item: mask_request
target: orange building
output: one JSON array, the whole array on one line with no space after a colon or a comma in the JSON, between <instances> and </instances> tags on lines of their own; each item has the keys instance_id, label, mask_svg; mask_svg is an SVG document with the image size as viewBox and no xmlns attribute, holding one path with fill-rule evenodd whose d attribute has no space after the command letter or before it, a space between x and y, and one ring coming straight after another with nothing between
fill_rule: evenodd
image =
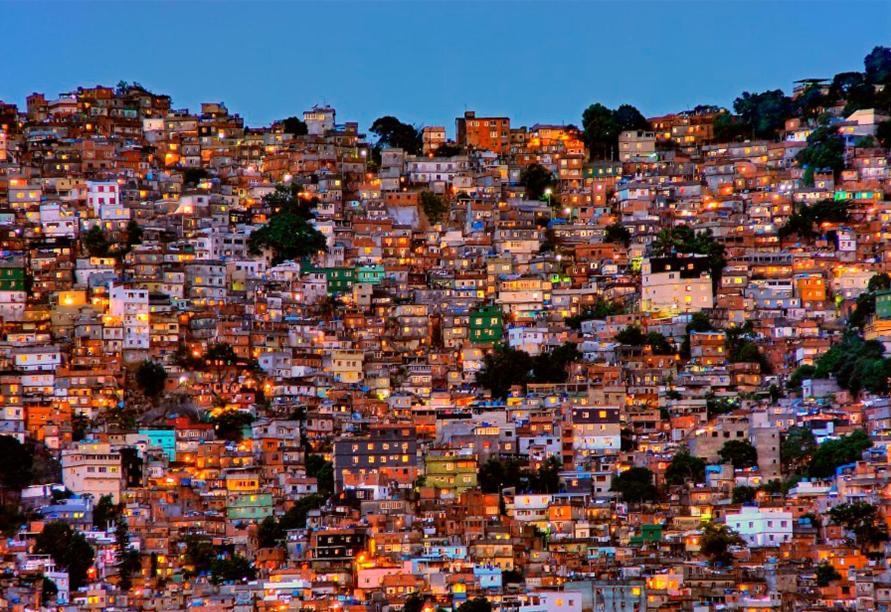
<instances>
[{"instance_id":1,"label":"orange building","mask_svg":"<svg viewBox=\"0 0 891 612\"><path fill-rule=\"evenodd\" d=\"M456 131L458 144L466 147L489 150L500 154L508 151L510 146L510 120L506 117L476 117L475 111L465 111L464 116L456 119Z\"/></svg>"}]
</instances>

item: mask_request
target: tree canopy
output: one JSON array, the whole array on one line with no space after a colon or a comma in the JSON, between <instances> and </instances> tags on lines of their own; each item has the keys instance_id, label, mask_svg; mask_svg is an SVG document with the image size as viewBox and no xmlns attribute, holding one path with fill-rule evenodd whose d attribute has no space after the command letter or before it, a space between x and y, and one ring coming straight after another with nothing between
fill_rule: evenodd
<instances>
[{"instance_id":1,"label":"tree canopy","mask_svg":"<svg viewBox=\"0 0 891 612\"><path fill-rule=\"evenodd\" d=\"M732 464L735 469L741 469L757 466L758 458L757 451L753 445L747 440L728 440L717 453L723 462Z\"/></svg>"},{"instance_id":2,"label":"tree canopy","mask_svg":"<svg viewBox=\"0 0 891 612\"><path fill-rule=\"evenodd\" d=\"M608 159L613 157L617 151L619 134L623 131L634 130L650 130L650 124L637 108L628 104L624 104L615 109L611 109L600 103L595 103L586 108L582 117L583 137L592 158Z\"/></svg>"},{"instance_id":3,"label":"tree canopy","mask_svg":"<svg viewBox=\"0 0 891 612\"><path fill-rule=\"evenodd\" d=\"M784 126L786 120L791 114L791 101L781 90L777 89L757 93L743 92L734 102L734 110L740 118L743 124L748 127L753 138L766 138L773 139Z\"/></svg>"},{"instance_id":4,"label":"tree canopy","mask_svg":"<svg viewBox=\"0 0 891 612\"><path fill-rule=\"evenodd\" d=\"M631 503L638 503L648 501L653 501L657 498L658 492L654 483L654 475L649 469L641 467L632 467L613 478L611 490L619 493L624 501Z\"/></svg>"},{"instance_id":5,"label":"tree canopy","mask_svg":"<svg viewBox=\"0 0 891 612\"><path fill-rule=\"evenodd\" d=\"M812 132L807 138L808 146L796 155L796 160L806 167L806 172L804 176L804 182L808 185L813 185L813 172L818 171L830 171L837 177L844 167L844 158L845 146L843 138L837 133L836 129L822 126Z\"/></svg>"},{"instance_id":6,"label":"tree canopy","mask_svg":"<svg viewBox=\"0 0 891 612\"><path fill-rule=\"evenodd\" d=\"M843 527L854 534L856 542L863 548L883 542L888 541L888 531L884 521L875 505L862 501L857 501L838 505L829 510L829 517L832 522Z\"/></svg>"},{"instance_id":7,"label":"tree canopy","mask_svg":"<svg viewBox=\"0 0 891 612\"><path fill-rule=\"evenodd\" d=\"M800 426L792 426L784 433L781 440L780 451L781 463L785 471L792 473L799 473L806 469L817 449L817 443L811 428Z\"/></svg>"},{"instance_id":8,"label":"tree canopy","mask_svg":"<svg viewBox=\"0 0 891 612\"><path fill-rule=\"evenodd\" d=\"M297 184L279 185L273 193L264 196L264 203L272 210L273 214L267 223L251 233L248 246L252 254L259 254L264 247L272 250L272 263L276 265L287 260L294 260L313 255L326 249L326 238L311 224L313 208L318 201L306 195Z\"/></svg>"},{"instance_id":9,"label":"tree canopy","mask_svg":"<svg viewBox=\"0 0 891 612\"><path fill-rule=\"evenodd\" d=\"M369 130L378 137L375 148L378 152L383 148L400 148L408 155L418 155L422 149L422 139L420 130L411 125L400 122L395 116L383 116L376 119Z\"/></svg>"},{"instance_id":10,"label":"tree canopy","mask_svg":"<svg viewBox=\"0 0 891 612\"><path fill-rule=\"evenodd\" d=\"M308 134L308 128L305 122L296 116L292 116L282 120L283 131L294 136L302 136Z\"/></svg>"},{"instance_id":11,"label":"tree canopy","mask_svg":"<svg viewBox=\"0 0 891 612\"><path fill-rule=\"evenodd\" d=\"M613 243L619 243L628 246L631 240L631 234L627 227L617 222L612 224L611 224L605 228L605 234L604 238L606 242Z\"/></svg>"},{"instance_id":12,"label":"tree canopy","mask_svg":"<svg viewBox=\"0 0 891 612\"><path fill-rule=\"evenodd\" d=\"M87 573L94 560L95 553L83 534L74 530L66 523L59 521L54 521L46 524L36 539L36 548L39 553L50 555L58 566L68 571L70 588L76 590L85 584Z\"/></svg>"},{"instance_id":13,"label":"tree canopy","mask_svg":"<svg viewBox=\"0 0 891 612\"><path fill-rule=\"evenodd\" d=\"M702 483L705 479L705 469L706 465L704 460L691 454L685 446L682 450L675 454L666 470L665 474L666 482L670 485L682 485L689 481L693 483Z\"/></svg>"},{"instance_id":14,"label":"tree canopy","mask_svg":"<svg viewBox=\"0 0 891 612\"><path fill-rule=\"evenodd\" d=\"M725 525L709 522L704 526L702 536L700 549L703 554L711 559L713 563L720 565L730 565L733 561L733 557L730 551L730 547L735 546L740 546L745 544L744 540L733 530Z\"/></svg>"},{"instance_id":15,"label":"tree canopy","mask_svg":"<svg viewBox=\"0 0 891 612\"><path fill-rule=\"evenodd\" d=\"M832 476L838 467L854 462L860 459L864 451L874 445L864 430L857 430L836 440L828 440L819 445L812 453L812 459L808 468L808 473L811 477L824 478Z\"/></svg>"},{"instance_id":16,"label":"tree canopy","mask_svg":"<svg viewBox=\"0 0 891 612\"><path fill-rule=\"evenodd\" d=\"M891 377L891 359L884 358L884 345L878 340L864 340L854 333L847 333L841 342L834 345L817 360L814 378L825 378L830 375L834 376L838 385L856 395L864 390L876 394L889 393L889 377Z\"/></svg>"},{"instance_id":17,"label":"tree canopy","mask_svg":"<svg viewBox=\"0 0 891 612\"><path fill-rule=\"evenodd\" d=\"M477 384L490 390L494 398L505 398L513 385L523 386L529 383L564 383L568 376L567 367L582 356L574 343L565 343L551 351L542 353L533 357L524 351L501 345L484 357L483 366L476 376Z\"/></svg>"},{"instance_id":18,"label":"tree canopy","mask_svg":"<svg viewBox=\"0 0 891 612\"><path fill-rule=\"evenodd\" d=\"M653 254L657 256L666 256L674 254L700 254L708 257L713 286L717 288L726 262L724 245L715 239L710 229L697 232L691 226L681 225L670 228L663 228L656 236L651 246Z\"/></svg>"},{"instance_id":19,"label":"tree canopy","mask_svg":"<svg viewBox=\"0 0 891 612\"><path fill-rule=\"evenodd\" d=\"M435 224L440 222L449 210L448 203L444 197L436 194L428 190L425 190L420 193L420 204L427 218L431 223Z\"/></svg>"},{"instance_id":20,"label":"tree canopy","mask_svg":"<svg viewBox=\"0 0 891 612\"><path fill-rule=\"evenodd\" d=\"M163 391L168 376L166 371L162 365L156 362L149 360L144 360L138 367L136 371L136 380L137 384L146 396L152 398L157 398Z\"/></svg>"},{"instance_id":21,"label":"tree canopy","mask_svg":"<svg viewBox=\"0 0 891 612\"><path fill-rule=\"evenodd\" d=\"M520 174L520 183L525 187L526 193L526 198L530 200L538 200L542 198L546 190L554 185L554 178L551 172L543 166L537 163L533 163L525 167Z\"/></svg>"}]
</instances>

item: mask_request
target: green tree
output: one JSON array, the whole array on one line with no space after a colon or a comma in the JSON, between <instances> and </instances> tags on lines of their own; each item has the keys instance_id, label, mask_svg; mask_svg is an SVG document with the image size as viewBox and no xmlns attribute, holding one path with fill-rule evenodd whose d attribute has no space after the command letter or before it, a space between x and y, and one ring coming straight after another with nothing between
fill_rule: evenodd
<instances>
[{"instance_id":1,"label":"green tree","mask_svg":"<svg viewBox=\"0 0 891 612\"><path fill-rule=\"evenodd\" d=\"M379 155L381 148L400 148L408 155L418 155L422 149L422 143L421 132L413 126L401 122L393 116L381 116L372 123L370 131L378 137L375 148Z\"/></svg>"},{"instance_id":2,"label":"green tree","mask_svg":"<svg viewBox=\"0 0 891 612\"><path fill-rule=\"evenodd\" d=\"M533 492L550 494L560 492L561 486L559 472L563 469L560 460L555 456L550 456L530 478L530 488Z\"/></svg>"},{"instance_id":3,"label":"green tree","mask_svg":"<svg viewBox=\"0 0 891 612\"><path fill-rule=\"evenodd\" d=\"M632 105L624 104L613 110L599 103L591 104L583 113L582 120L584 141L590 152L592 158L610 158L614 156L618 146L618 138L621 131L634 130L650 130L650 124L642 114Z\"/></svg>"},{"instance_id":4,"label":"green tree","mask_svg":"<svg viewBox=\"0 0 891 612\"><path fill-rule=\"evenodd\" d=\"M701 541L701 545L700 549L703 554L711 559L713 563L720 565L731 565L733 561L733 557L730 551L731 546L741 546L745 544L744 540L734 531L725 525L709 522L704 526Z\"/></svg>"},{"instance_id":5,"label":"green tree","mask_svg":"<svg viewBox=\"0 0 891 612\"><path fill-rule=\"evenodd\" d=\"M20 512L18 506L13 504L0 505L0 534L6 537L13 537L21 525L25 523L26 519L25 515Z\"/></svg>"},{"instance_id":6,"label":"green tree","mask_svg":"<svg viewBox=\"0 0 891 612\"><path fill-rule=\"evenodd\" d=\"M791 101L780 89L757 93L743 92L734 102L734 110L740 117L742 121L751 131L753 137L771 139L776 138L777 132L783 128L786 120L791 114L792 107Z\"/></svg>"},{"instance_id":7,"label":"green tree","mask_svg":"<svg viewBox=\"0 0 891 612\"><path fill-rule=\"evenodd\" d=\"M83 535L73 529L66 523L59 521L54 521L46 524L36 539L36 548L39 553L50 555L59 567L68 571L70 588L76 590L85 584L87 572L94 560L94 551Z\"/></svg>"},{"instance_id":8,"label":"green tree","mask_svg":"<svg viewBox=\"0 0 891 612\"><path fill-rule=\"evenodd\" d=\"M115 504L110 495L103 495L96 504L93 509L93 526L102 530L106 529L109 523L116 522L120 518L122 509L120 504Z\"/></svg>"},{"instance_id":9,"label":"green tree","mask_svg":"<svg viewBox=\"0 0 891 612\"><path fill-rule=\"evenodd\" d=\"M444 198L427 190L420 192L420 200L421 206L427 218L431 223L435 224L440 222L449 209L448 204Z\"/></svg>"},{"instance_id":10,"label":"green tree","mask_svg":"<svg viewBox=\"0 0 891 612\"><path fill-rule=\"evenodd\" d=\"M184 538L186 573L188 577L210 572L211 567L218 554L217 549L207 537L202 535L190 535Z\"/></svg>"},{"instance_id":11,"label":"green tree","mask_svg":"<svg viewBox=\"0 0 891 612\"><path fill-rule=\"evenodd\" d=\"M526 352L508 347L499 347L484 357L483 366L476 376L476 383L482 387L489 389L494 398L505 398L513 385L525 385L530 379L531 371L534 365L533 360Z\"/></svg>"},{"instance_id":12,"label":"green tree","mask_svg":"<svg viewBox=\"0 0 891 612\"><path fill-rule=\"evenodd\" d=\"M298 499L295 503L285 514L280 520L280 526L283 531L295 529L304 529L306 526L307 518L310 511L320 508L326 503L326 499L323 495L313 494Z\"/></svg>"},{"instance_id":13,"label":"green tree","mask_svg":"<svg viewBox=\"0 0 891 612\"><path fill-rule=\"evenodd\" d=\"M211 419L217 439L239 442L243 436L243 429L254 421L255 417L250 413L239 410L224 410Z\"/></svg>"},{"instance_id":14,"label":"green tree","mask_svg":"<svg viewBox=\"0 0 891 612\"><path fill-rule=\"evenodd\" d=\"M842 577L834 567L826 561L824 561L818 565L816 569L816 582L819 587L827 587L830 583L841 579Z\"/></svg>"},{"instance_id":15,"label":"green tree","mask_svg":"<svg viewBox=\"0 0 891 612\"><path fill-rule=\"evenodd\" d=\"M58 588L54 581L42 575L40 582L41 584L41 602L46 606L57 600Z\"/></svg>"},{"instance_id":16,"label":"green tree","mask_svg":"<svg viewBox=\"0 0 891 612\"><path fill-rule=\"evenodd\" d=\"M127 250L130 250L133 246L141 243L143 236L143 230L137 221L132 219L127 223L126 234L126 240Z\"/></svg>"},{"instance_id":17,"label":"green tree","mask_svg":"<svg viewBox=\"0 0 891 612\"><path fill-rule=\"evenodd\" d=\"M541 199L547 189L553 186L554 182L553 176L549 170L540 164L534 163L525 167L520 175L520 183L525 187L527 200L537 200Z\"/></svg>"},{"instance_id":18,"label":"green tree","mask_svg":"<svg viewBox=\"0 0 891 612\"><path fill-rule=\"evenodd\" d=\"M246 558L236 554L229 556L215 559L211 565L211 580L216 584L253 580L256 578L256 571L251 562Z\"/></svg>"},{"instance_id":19,"label":"green tree","mask_svg":"<svg viewBox=\"0 0 891 612\"><path fill-rule=\"evenodd\" d=\"M784 470L791 473L799 473L805 469L817 448L816 438L810 428L798 426L794 426L789 428L782 437L780 449L781 462Z\"/></svg>"},{"instance_id":20,"label":"green tree","mask_svg":"<svg viewBox=\"0 0 891 612\"><path fill-rule=\"evenodd\" d=\"M666 482L670 485L682 485L688 482L697 483L701 483L705 481L705 471L706 465L704 460L691 454L686 447L675 454L666 470L665 474Z\"/></svg>"},{"instance_id":21,"label":"green tree","mask_svg":"<svg viewBox=\"0 0 891 612\"><path fill-rule=\"evenodd\" d=\"M458 612L492 612L492 606L488 599L484 597L478 596L461 604L458 608Z\"/></svg>"},{"instance_id":22,"label":"green tree","mask_svg":"<svg viewBox=\"0 0 891 612\"><path fill-rule=\"evenodd\" d=\"M796 155L796 160L812 171L805 180L806 184L813 185L813 171L832 171L836 178L844 167L844 158L845 146L842 137L837 134L836 130L825 127L819 127L808 136L808 146Z\"/></svg>"},{"instance_id":23,"label":"green tree","mask_svg":"<svg viewBox=\"0 0 891 612\"><path fill-rule=\"evenodd\" d=\"M621 243L627 247L630 243L631 239L631 234L629 230L619 222L617 222L610 225L605 228L605 242L614 243Z\"/></svg>"},{"instance_id":24,"label":"green tree","mask_svg":"<svg viewBox=\"0 0 891 612\"><path fill-rule=\"evenodd\" d=\"M150 398L155 399L163 392L168 375L163 366L156 362L149 360L144 360L138 367L136 371L136 383L145 395Z\"/></svg>"},{"instance_id":25,"label":"green tree","mask_svg":"<svg viewBox=\"0 0 891 612\"><path fill-rule=\"evenodd\" d=\"M203 180L209 178L210 175L206 169L201 167L190 167L183 170L183 184L187 186L195 186Z\"/></svg>"},{"instance_id":26,"label":"green tree","mask_svg":"<svg viewBox=\"0 0 891 612\"><path fill-rule=\"evenodd\" d=\"M889 540L887 528L875 505L861 501L856 501L838 505L829 510L829 515L831 522L840 525L854 534L857 544L863 548Z\"/></svg>"},{"instance_id":27,"label":"green tree","mask_svg":"<svg viewBox=\"0 0 891 612\"><path fill-rule=\"evenodd\" d=\"M281 123L284 133L290 134L294 136L302 136L308 134L308 128L305 122L295 116L285 118Z\"/></svg>"},{"instance_id":28,"label":"green tree","mask_svg":"<svg viewBox=\"0 0 891 612\"><path fill-rule=\"evenodd\" d=\"M513 459L502 460L493 456L480 466L478 473L478 484L482 492L487 493L500 493L504 488L519 487L522 473L521 464L517 461Z\"/></svg>"},{"instance_id":29,"label":"green tree","mask_svg":"<svg viewBox=\"0 0 891 612\"><path fill-rule=\"evenodd\" d=\"M331 462L326 460L321 455L307 454L305 461L305 468L307 476L317 479L318 490L321 495L328 497L333 494L334 488L334 477L333 466Z\"/></svg>"},{"instance_id":30,"label":"green tree","mask_svg":"<svg viewBox=\"0 0 891 612\"><path fill-rule=\"evenodd\" d=\"M714 122L714 136L716 141L721 142L740 141L751 136L751 127L744 122L741 118L730 113L725 110L716 116Z\"/></svg>"},{"instance_id":31,"label":"green tree","mask_svg":"<svg viewBox=\"0 0 891 612\"><path fill-rule=\"evenodd\" d=\"M257 530L258 546L262 548L269 548L278 546L280 542L284 540L285 534L278 520L272 516L267 516L259 524Z\"/></svg>"},{"instance_id":32,"label":"green tree","mask_svg":"<svg viewBox=\"0 0 891 612\"><path fill-rule=\"evenodd\" d=\"M888 380L891 375L891 359L884 358L884 346L877 340L865 341L854 333L847 333L841 342L833 346L817 360L814 376L818 378L824 378L830 375L834 376L838 385L856 395L863 390L876 394L884 394L889 392Z\"/></svg>"},{"instance_id":33,"label":"green tree","mask_svg":"<svg viewBox=\"0 0 891 612\"><path fill-rule=\"evenodd\" d=\"M624 308L622 304L610 301L599 297L593 305L586 308L577 315L565 318L565 321L567 326L573 329L580 329L582 321L597 319L604 319L624 312Z\"/></svg>"},{"instance_id":34,"label":"green tree","mask_svg":"<svg viewBox=\"0 0 891 612\"><path fill-rule=\"evenodd\" d=\"M864 430L857 430L836 440L828 440L819 445L813 453L808 472L811 477L818 478L826 478L832 476L838 467L844 465L852 463L860 459L864 451L874 445Z\"/></svg>"},{"instance_id":35,"label":"green tree","mask_svg":"<svg viewBox=\"0 0 891 612\"><path fill-rule=\"evenodd\" d=\"M735 469L741 469L757 466L758 458L756 448L747 440L728 440L718 452L721 461L732 464Z\"/></svg>"},{"instance_id":36,"label":"green tree","mask_svg":"<svg viewBox=\"0 0 891 612\"><path fill-rule=\"evenodd\" d=\"M533 372L532 380L537 383L561 383L566 381L568 377L568 368L570 364L581 359L581 354L574 343L568 342L548 352L542 353L533 358L532 372Z\"/></svg>"},{"instance_id":37,"label":"green tree","mask_svg":"<svg viewBox=\"0 0 891 612\"><path fill-rule=\"evenodd\" d=\"M674 254L696 254L705 255L708 259L713 286L717 288L726 262L724 245L715 239L710 229L698 232L686 225L662 229L656 236L651 246L653 254L657 256L668 256Z\"/></svg>"},{"instance_id":38,"label":"green tree","mask_svg":"<svg viewBox=\"0 0 891 612\"><path fill-rule=\"evenodd\" d=\"M643 346L646 340L646 337L642 331L641 328L635 325L629 325L618 332L615 337L616 341L622 344L630 346L639 347Z\"/></svg>"},{"instance_id":39,"label":"green tree","mask_svg":"<svg viewBox=\"0 0 891 612\"><path fill-rule=\"evenodd\" d=\"M793 372L788 381L787 386L790 389L800 389L803 381L813 378L816 371L816 367L810 364L805 364L800 366Z\"/></svg>"},{"instance_id":40,"label":"green tree","mask_svg":"<svg viewBox=\"0 0 891 612\"><path fill-rule=\"evenodd\" d=\"M631 503L638 503L646 501L654 501L657 497L658 492L654 483L653 473L649 469L640 467L632 467L613 478L611 490L619 493L624 501Z\"/></svg>"},{"instance_id":41,"label":"green tree","mask_svg":"<svg viewBox=\"0 0 891 612\"><path fill-rule=\"evenodd\" d=\"M295 260L315 254L326 249L326 238L309 221L306 217L290 212L281 212L272 216L268 223L251 233L249 240L249 249L254 254L259 254L263 248L269 248L272 252L272 261L275 266L287 260Z\"/></svg>"},{"instance_id":42,"label":"green tree","mask_svg":"<svg viewBox=\"0 0 891 612\"><path fill-rule=\"evenodd\" d=\"M204 356L205 363L209 368L230 367L235 366L238 362L239 358L230 344L226 343L214 343L209 346Z\"/></svg>"},{"instance_id":43,"label":"green tree","mask_svg":"<svg viewBox=\"0 0 891 612\"><path fill-rule=\"evenodd\" d=\"M118 517L115 528L115 537L117 548L117 563L119 578L119 584L122 590L127 591L132 587L132 574L141 570L141 562L139 553L130 546L130 539L128 523L124 517Z\"/></svg>"},{"instance_id":44,"label":"green tree","mask_svg":"<svg viewBox=\"0 0 891 612\"><path fill-rule=\"evenodd\" d=\"M406 600L403 606L402 612L422 612L424 606L427 600L422 596L416 593L412 593Z\"/></svg>"},{"instance_id":45,"label":"green tree","mask_svg":"<svg viewBox=\"0 0 891 612\"><path fill-rule=\"evenodd\" d=\"M584 141L590 152L592 159L597 158L603 159L612 157L616 147L619 130L613 111L602 104L596 103L591 105L583 112L582 121Z\"/></svg>"},{"instance_id":46,"label":"green tree","mask_svg":"<svg viewBox=\"0 0 891 612\"><path fill-rule=\"evenodd\" d=\"M875 84L888 85L891 81L891 48L883 46L875 46L870 53L865 56L864 61L865 76L867 81L871 84Z\"/></svg>"},{"instance_id":47,"label":"green tree","mask_svg":"<svg viewBox=\"0 0 891 612\"><path fill-rule=\"evenodd\" d=\"M736 486L732 491L732 503L737 504L743 504L753 502L758 491L753 487L742 485L740 486Z\"/></svg>"},{"instance_id":48,"label":"green tree","mask_svg":"<svg viewBox=\"0 0 891 612\"><path fill-rule=\"evenodd\" d=\"M875 136L883 148L891 148L891 120L886 120L881 122L877 126Z\"/></svg>"},{"instance_id":49,"label":"green tree","mask_svg":"<svg viewBox=\"0 0 891 612\"><path fill-rule=\"evenodd\" d=\"M867 289L869 292L873 292L891 289L891 276L883 272L872 276L868 282Z\"/></svg>"},{"instance_id":50,"label":"green tree","mask_svg":"<svg viewBox=\"0 0 891 612\"><path fill-rule=\"evenodd\" d=\"M850 201L837 201L829 199L825 199L810 205L802 205L790 216L786 223L778 231L779 238L784 238L791 235L796 235L802 239L810 239L816 235L815 226L819 227L826 223L838 224L848 222L850 215Z\"/></svg>"},{"instance_id":51,"label":"green tree","mask_svg":"<svg viewBox=\"0 0 891 612\"><path fill-rule=\"evenodd\" d=\"M0 463L0 505L4 504L8 494L15 494L17 499L18 493L31 482L33 471L34 455L28 447L22 444L13 436L0 435L0 455L3 459Z\"/></svg>"},{"instance_id":52,"label":"green tree","mask_svg":"<svg viewBox=\"0 0 891 612\"><path fill-rule=\"evenodd\" d=\"M442 143L434 151L434 155L437 157L453 157L464 153L463 149L459 145L450 143Z\"/></svg>"},{"instance_id":53,"label":"green tree","mask_svg":"<svg viewBox=\"0 0 891 612\"><path fill-rule=\"evenodd\" d=\"M645 344L650 347L653 354L658 355L671 355L675 353L674 345L671 344L664 335L658 332L649 332L645 338Z\"/></svg>"},{"instance_id":54,"label":"green tree","mask_svg":"<svg viewBox=\"0 0 891 612\"><path fill-rule=\"evenodd\" d=\"M89 255L93 257L106 257L109 255L111 244L102 228L97 225L93 225L86 233L83 238L83 245Z\"/></svg>"},{"instance_id":55,"label":"green tree","mask_svg":"<svg viewBox=\"0 0 891 612\"><path fill-rule=\"evenodd\" d=\"M647 130L651 129L650 123L637 108L629 104L621 104L614 112L614 117L619 134L623 131L642 130Z\"/></svg>"},{"instance_id":56,"label":"green tree","mask_svg":"<svg viewBox=\"0 0 891 612\"><path fill-rule=\"evenodd\" d=\"M92 425L91 421L84 413L78 412L72 416L72 437L73 441L79 441L85 438Z\"/></svg>"}]
</instances>

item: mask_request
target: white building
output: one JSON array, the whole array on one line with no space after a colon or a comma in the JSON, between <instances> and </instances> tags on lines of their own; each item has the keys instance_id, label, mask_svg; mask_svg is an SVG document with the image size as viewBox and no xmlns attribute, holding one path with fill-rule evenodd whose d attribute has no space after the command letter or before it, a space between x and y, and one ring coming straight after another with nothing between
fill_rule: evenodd
<instances>
[{"instance_id":1,"label":"white building","mask_svg":"<svg viewBox=\"0 0 891 612\"><path fill-rule=\"evenodd\" d=\"M120 196L120 187L116 181L87 181L87 202L93 213L100 221L101 227L108 230L121 230L125 228L130 219L130 209L122 204Z\"/></svg>"},{"instance_id":2,"label":"white building","mask_svg":"<svg viewBox=\"0 0 891 612\"><path fill-rule=\"evenodd\" d=\"M655 132L642 130L632 130L621 132L618 139L619 153L620 160L624 162L635 159L648 158L654 157L656 152L656 137Z\"/></svg>"},{"instance_id":3,"label":"white building","mask_svg":"<svg viewBox=\"0 0 891 612\"><path fill-rule=\"evenodd\" d=\"M713 307L714 301L713 290L708 258L701 256L673 256L671 257L657 257L645 259L642 265L642 292L641 311L646 312L664 312L668 313L695 312Z\"/></svg>"},{"instance_id":4,"label":"white building","mask_svg":"<svg viewBox=\"0 0 891 612\"><path fill-rule=\"evenodd\" d=\"M335 129L335 109L329 106L321 106L315 105L313 108L303 113L303 119L306 124L309 135L324 135L326 131Z\"/></svg>"},{"instance_id":5,"label":"white building","mask_svg":"<svg viewBox=\"0 0 891 612\"><path fill-rule=\"evenodd\" d=\"M74 444L73 448L63 450L61 459L63 484L70 490L78 494L91 494L94 500L98 500L105 495L110 495L114 503L120 502L122 479L121 457L119 452L113 451L108 443L99 443L92 440Z\"/></svg>"},{"instance_id":6,"label":"white building","mask_svg":"<svg viewBox=\"0 0 891 612\"><path fill-rule=\"evenodd\" d=\"M527 602L519 607L520 612L582 612L582 593L577 591L533 591L527 595Z\"/></svg>"},{"instance_id":7,"label":"white building","mask_svg":"<svg viewBox=\"0 0 891 612\"><path fill-rule=\"evenodd\" d=\"M61 364L62 358L60 349L56 346L52 345L47 345L41 346L32 346L16 347L13 351L13 359L16 368L24 372L54 372Z\"/></svg>"},{"instance_id":8,"label":"white building","mask_svg":"<svg viewBox=\"0 0 891 612\"><path fill-rule=\"evenodd\" d=\"M548 335L548 329L545 327L510 327L508 330L508 343L511 348L523 351L533 356L539 355L542 351L542 348Z\"/></svg>"},{"instance_id":9,"label":"white building","mask_svg":"<svg viewBox=\"0 0 891 612\"><path fill-rule=\"evenodd\" d=\"M746 542L749 547L776 547L792 538L793 528L793 516L791 512L778 508L762 508L750 506L743 506L739 513L727 513L726 518L726 525L738 533Z\"/></svg>"},{"instance_id":10,"label":"white building","mask_svg":"<svg viewBox=\"0 0 891 612\"><path fill-rule=\"evenodd\" d=\"M147 351L150 343L149 300L149 290L132 288L124 286L111 284L109 292L109 315L119 321L123 329L122 348L125 352L130 351Z\"/></svg>"}]
</instances>

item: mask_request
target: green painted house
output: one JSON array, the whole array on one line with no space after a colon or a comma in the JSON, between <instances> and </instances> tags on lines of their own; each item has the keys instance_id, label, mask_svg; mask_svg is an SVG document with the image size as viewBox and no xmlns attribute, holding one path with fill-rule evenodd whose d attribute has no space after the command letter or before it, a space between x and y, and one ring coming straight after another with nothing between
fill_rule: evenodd
<instances>
[{"instance_id":1,"label":"green painted house","mask_svg":"<svg viewBox=\"0 0 891 612\"><path fill-rule=\"evenodd\" d=\"M474 488L477 484L477 475L479 467L475 456L461 455L453 451L445 451L428 454L425 459L425 485L459 495L469 489Z\"/></svg>"},{"instance_id":2,"label":"green painted house","mask_svg":"<svg viewBox=\"0 0 891 612\"><path fill-rule=\"evenodd\" d=\"M383 280L385 276L385 271L383 265L367 265L361 266L356 270L356 282L374 285L380 284Z\"/></svg>"},{"instance_id":3,"label":"green painted house","mask_svg":"<svg viewBox=\"0 0 891 612\"><path fill-rule=\"evenodd\" d=\"M654 543L662 541L662 534L663 526L660 524L642 524L641 527L640 533L635 535L630 538L631 545L642 545L648 543Z\"/></svg>"},{"instance_id":4,"label":"green painted house","mask_svg":"<svg viewBox=\"0 0 891 612\"><path fill-rule=\"evenodd\" d=\"M472 343L483 344L500 342L503 335L503 316L501 310L496 306L487 306L470 312L469 319L470 339Z\"/></svg>"},{"instance_id":5,"label":"green painted house","mask_svg":"<svg viewBox=\"0 0 891 612\"><path fill-rule=\"evenodd\" d=\"M227 505L227 518L234 520L261 521L265 518L273 515L273 499L271 494L265 493L259 493L257 494L246 494L240 495L231 500Z\"/></svg>"},{"instance_id":6,"label":"green painted house","mask_svg":"<svg viewBox=\"0 0 891 612\"><path fill-rule=\"evenodd\" d=\"M154 447L160 448L170 461L176 461L176 448L175 431L171 428L148 429L138 429L139 434L145 436L148 440L148 445Z\"/></svg>"},{"instance_id":7,"label":"green painted house","mask_svg":"<svg viewBox=\"0 0 891 612\"><path fill-rule=\"evenodd\" d=\"M0 291L25 291L25 272L23 268L19 267L0 267Z\"/></svg>"},{"instance_id":8,"label":"green painted house","mask_svg":"<svg viewBox=\"0 0 891 612\"><path fill-rule=\"evenodd\" d=\"M356 268L350 267L333 267L319 268L310 265L303 268L306 273L324 274L327 284L327 291L328 295L336 295L349 292L357 278L357 273Z\"/></svg>"},{"instance_id":9,"label":"green painted house","mask_svg":"<svg viewBox=\"0 0 891 612\"><path fill-rule=\"evenodd\" d=\"M876 315L878 319L882 319L884 320L891 319L891 290L885 290L881 291L877 291L875 295L876 305Z\"/></svg>"}]
</instances>

